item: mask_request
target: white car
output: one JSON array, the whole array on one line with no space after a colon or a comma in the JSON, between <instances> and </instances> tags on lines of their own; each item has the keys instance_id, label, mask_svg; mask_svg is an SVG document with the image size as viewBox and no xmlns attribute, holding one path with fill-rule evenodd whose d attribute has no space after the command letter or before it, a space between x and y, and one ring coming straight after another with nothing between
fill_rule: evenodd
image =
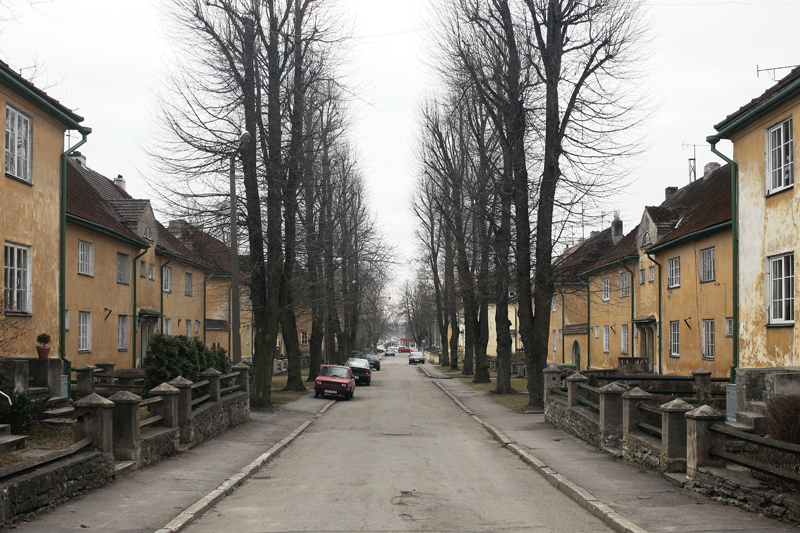
<instances>
[{"instance_id":1,"label":"white car","mask_svg":"<svg viewBox=\"0 0 800 533\"><path fill-rule=\"evenodd\" d=\"M395 355L395 351L394 347L390 346L385 348L384 355L386 357L394 357Z\"/></svg>"},{"instance_id":2,"label":"white car","mask_svg":"<svg viewBox=\"0 0 800 533\"><path fill-rule=\"evenodd\" d=\"M425 359L423 353L418 351L413 351L408 354L409 358L409 364L425 364Z\"/></svg>"}]
</instances>

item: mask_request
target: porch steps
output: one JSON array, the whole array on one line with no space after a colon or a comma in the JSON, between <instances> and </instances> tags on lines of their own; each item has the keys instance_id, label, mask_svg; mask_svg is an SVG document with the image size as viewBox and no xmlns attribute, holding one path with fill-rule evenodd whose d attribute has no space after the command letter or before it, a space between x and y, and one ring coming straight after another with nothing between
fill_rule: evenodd
<instances>
[{"instance_id":1,"label":"porch steps","mask_svg":"<svg viewBox=\"0 0 800 533\"><path fill-rule=\"evenodd\" d=\"M65 418L72 417L75 411L73 407L57 407L59 408L50 409L44 412L44 415L50 418Z\"/></svg>"},{"instance_id":2,"label":"porch steps","mask_svg":"<svg viewBox=\"0 0 800 533\"><path fill-rule=\"evenodd\" d=\"M29 386L27 392L28 397L33 399L42 397L46 397L50 391L48 387L41 387Z\"/></svg>"},{"instance_id":3,"label":"porch steps","mask_svg":"<svg viewBox=\"0 0 800 533\"><path fill-rule=\"evenodd\" d=\"M69 402L69 397L51 397L48 401L48 405L50 409L55 409L60 408L67 407Z\"/></svg>"},{"instance_id":4,"label":"porch steps","mask_svg":"<svg viewBox=\"0 0 800 533\"><path fill-rule=\"evenodd\" d=\"M747 407L748 411L754 412L761 415L766 416L767 413L766 402L762 401L747 401Z\"/></svg>"},{"instance_id":5,"label":"porch steps","mask_svg":"<svg viewBox=\"0 0 800 533\"><path fill-rule=\"evenodd\" d=\"M4 454L23 449L27 446L28 436L12 435L5 435L0 437L0 454Z\"/></svg>"},{"instance_id":6,"label":"porch steps","mask_svg":"<svg viewBox=\"0 0 800 533\"><path fill-rule=\"evenodd\" d=\"M739 411L736 415L736 421L741 424L748 426L752 429L752 433L758 435L762 435L766 434L766 416L760 413L751 411Z\"/></svg>"}]
</instances>

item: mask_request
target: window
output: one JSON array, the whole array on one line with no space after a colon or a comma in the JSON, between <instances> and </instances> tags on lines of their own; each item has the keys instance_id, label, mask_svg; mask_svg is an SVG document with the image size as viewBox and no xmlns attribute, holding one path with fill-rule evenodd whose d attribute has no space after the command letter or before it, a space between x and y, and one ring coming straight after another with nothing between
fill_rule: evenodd
<instances>
[{"instance_id":1,"label":"window","mask_svg":"<svg viewBox=\"0 0 800 533\"><path fill-rule=\"evenodd\" d=\"M193 295L193 275L190 273L184 273L185 283L185 296L190 297Z\"/></svg>"},{"instance_id":2,"label":"window","mask_svg":"<svg viewBox=\"0 0 800 533\"><path fill-rule=\"evenodd\" d=\"M9 106L6 106L6 130L5 153L5 173L31 183L31 154L32 142L31 119L26 115Z\"/></svg>"},{"instance_id":3,"label":"window","mask_svg":"<svg viewBox=\"0 0 800 533\"><path fill-rule=\"evenodd\" d=\"M90 276L93 276L94 272L93 270L94 256L93 243L79 240L78 245L78 274Z\"/></svg>"},{"instance_id":4,"label":"window","mask_svg":"<svg viewBox=\"0 0 800 533\"><path fill-rule=\"evenodd\" d=\"M170 335L172 334L171 325L171 318L164 318L163 321L163 333L166 335Z\"/></svg>"},{"instance_id":5,"label":"window","mask_svg":"<svg viewBox=\"0 0 800 533\"><path fill-rule=\"evenodd\" d=\"M309 340L308 333L307 331L301 331L301 345L307 345L309 344Z\"/></svg>"},{"instance_id":6,"label":"window","mask_svg":"<svg viewBox=\"0 0 800 533\"><path fill-rule=\"evenodd\" d=\"M557 297L554 295L551 300L551 312L553 312L553 313L557 311Z\"/></svg>"},{"instance_id":7,"label":"window","mask_svg":"<svg viewBox=\"0 0 800 533\"><path fill-rule=\"evenodd\" d=\"M641 285L645 283L645 269L640 269L639 272L639 284Z\"/></svg>"},{"instance_id":8,"label":"window","mask_svg":"<svg viewBox=\"0 0 800 533\"><path fill-rule=\"evenodd\" d=\"M598 339L599 337L599 326L595 326L594 329L594 335L595 339Z\"/></svg>"},{"instance_id":9,"label":"window","mask_svg":"<svg viewBox=\"0 0 800 533\"><path fill-rule=\"evenodd\" d=\"M117 283L128 284L130 283L130 256L126 254L121 253L117 253Z\"/></svg>"},{"instance_id":10,"label":"window","mask_svg":"<svg viewBox=\"0 0 800 533\"><path fill-rule=\"evenodd\" d=\"M610 282L609 278L603 278L602 281L601 297L603 301L609 301L610 297Z\"/></svg>"},{"instance_id":11,"label":"window","mask_svg":"<svg viewBox=\"0 0 800 533\"><path fill-rule=\"evenodd\" d=\"M680 287L680 257L668 259L668 288Z\"/></svg>"},{"instance_id":12,"label":"window","mask_svg":"<svg viewBox=\"0 0 800 533\"><path fill-rule=\"evenodd\" d=\"M167 266L162 268L162 288L163 292L172 292L172 268Z\"/></svg>"},{"instance_id":13,"label":"window","mask_svg":"<svg viewBox=\"0 0 800 533\"><path fill-rule=\"evenodd\" d=\"M793 126L792 117L767 129L766 137L767 151L766 163L767 169L767 181L766 186L768 194L790 187L793 183Z\"/></svg>"},{"instance_id":14,"label":"window","mask_svg":"<svg viewBox=\"0 0 800 533\"><path fill-rule=\"evenodd\" d=\"M609 353L609 326L603 326L603 352L605 353Z\"/></svg>"},{"instance_id":15,"label":"window","mask_svg":"<svg viewBox=\"0 0 800 533\"><path fill-rule=\"evenodd\" d=\"M621 327L621 354L628 354L629 348L629 342L628 333L629 329L627 324L623 324Z\"/></svg>"},{"instance_id":16,"label":"window","mask_svg":"<svg viewBox=\"0 0 800 533\"><path fill-rule=\"evenodd\" d=\"M250 327L248 324L245 328L246 344L248 347L250 344Z\"/></svg>"},{"instance_id":17,"label":"window","mask_svg":"<svg viewBox=\"0 0 800 533\"><path fill-rule=\"evenodd\" d=\"M620 290L619 288L621 298L625 298L630 296L630 272L621 272L620 275Z\"/></svg>"},{"instance_id":18,"label":"window","mask_svg":"<svg viewBox=\"0 0 800 533\"><path fill-rule=\"evenodd\" d=\"M185 321L185 325L186 337L191 337L192 335L192 320L190 319L186 319Z\"/></svg>"},{"instance_id":19,"label":"window","mask_svg":"<svg viewBox=\"0 0 800 533\"><path fill-rule=\"evenodd\" d=\"M733 337L734 335L734 329L733 318L728 316L725 320L725 337Z\"/></svg>"},{"instance_id":20,"label":"window","mask_svg":"<svg viewBox=\"0 0 800 533\"><path fill-rule=\"evenodd\" d=\"M680 353L680 340L679 321L670 321L669 325L670 343L670 357L679 357Z\"/></svg>"},{"instance_id":21,"label":"window","mask_svg":"<svg viewBox=\"0 0 800 533\"><path fill-rule=\"evenodd\" d=\"M201 322L198 320L196 320L195 323L195 335L198 335L200 331Z\"/></svg>"},{"instance_id":22,"label":"window","mask_svg":"<svg viewBox=\"0 0 800 533\"><path fill-rule=\"evenodd\" d=\"M147 265L146 261L140 261L140 272L139 276L143 278L147 276Z\"/></svg>"},{"instance_id":23,"label":"window","mask_svg":"<svg viewBox=\"0 0 800 533\"><path fill-rule=\"evenodd\" d=\"M118 350L127 350L128 346L128 316L122 315L118 315Z\"/></svg>"},{"instance_id":24,"label":"window","mask_svg":"<svg viewBox=\"0 0 800 533\"><path fill-rule=\"evenodd\" d=\"M557 350L557 332L556 330L552 330L552 340L553 338L552 345L552 350L554 354Z\"/></svg>"},{"instance_id":25,"label":"window","mask_svg":"<svg viewBox=\"0 0 800 533\"><path fill-rule=\"evenodd\" d=\"M152 230L150 226L146 226L144 232L144 237L147 239L152 241L153 239L152 234Z\"/></svg>"},{"instance_id":26,"label":"window","mask_svg":"<svg viewBox=\"0 0 800 533\"><path fill-rule=\"evenodd\" d=\"M714 319L703 319L702 322L701 332L702 336L702 355L703 359L714 359L714 346L715 340L714 323Z\"/></svg>"},{"instance_id":27,"label":"window","mask_svg":"<svg viewBox=\"0 0 800 533\"><path fill-rule=\"evenodd\" d=\"M148 268L148 276L150 280L155 280L155 268L154 264L150 264Z\"/></svg>"},{"instance_id":28,"label":"window","mask_svg":"<svg viewBox=\"0 0 800 533\"><path fill-rule=\"evenodd\" d=\"M782 255L769 258L769 280L770 292L769 305L770 309L768 315L770 324L781 324L794 323L794 292L793 253Z\"/></svg>"},{"instance_id":29,"label":"window","mask_svg":"<svg viewBox=\"0 0 800 533\"><path fill-rule=\"evenodd\" d=\"M32 313L31 251L29 247L5 243L4 250L4 283L3 304L5 311Z\"/></svg>"},{"instance_id":30,"label":"window","mask_svg":"<svg viewBox=\"0 0 800 533\"><path fill-rule=\"evenodd\" d=\"M70 329L70 313L69 309L64 311L65 321L65 331L69 331Z\"/></svg>"},{"instance_id":31,"label":"window","mask_svg":"<svg viewBox=\"0 0 800 533\"><path fill-rule=\"evenodd\" d=\"M92 316L91 312L79 311L79 352L91 352L92 330Z\"/></svg>"},{"instance_id":32,"label":"window","mask_svg":"<svg viewBox=\"0 0 800 533\"><path fill-rule=\"evenodd\" d=\"M653 282L655 281L655 267L651 265L648 269L648 282L652 283Z\"/></svg>"},{"instance_id":33,"label":"window","mask_svg":"<svg viewBox=\"0 0 800 533\"><path fill-rule=\"evenodd\" d=\"M700 280L702 282L715 281L715 248L712 247L701 250L701 257Z\"/></svg>"}]
</instances>

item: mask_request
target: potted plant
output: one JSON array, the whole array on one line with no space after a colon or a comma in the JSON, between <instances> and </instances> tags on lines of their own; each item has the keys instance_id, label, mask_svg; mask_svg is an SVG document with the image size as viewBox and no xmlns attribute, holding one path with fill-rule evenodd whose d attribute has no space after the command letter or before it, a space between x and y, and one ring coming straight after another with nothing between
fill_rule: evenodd
<instances>
[{"instance_id":1,"label":"potted plant","mask_svg":"<svg viewBox=\"0 0 800 533\"><path fill-rule=\"evenodd\" d=\"M47 345L52 341L50 335L46 333L42 333L37 336L36 341L39 344L36 347L39 359L43 359L48 358L51 347Z\"/></svg>"}]
</instances>

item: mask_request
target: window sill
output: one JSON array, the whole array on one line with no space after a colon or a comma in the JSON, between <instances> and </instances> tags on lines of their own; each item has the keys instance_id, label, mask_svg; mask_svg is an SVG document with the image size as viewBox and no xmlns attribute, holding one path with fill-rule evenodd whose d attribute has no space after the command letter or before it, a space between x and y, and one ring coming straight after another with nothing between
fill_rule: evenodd
<instances>
[{"instance_id":1,"label":"window sill","mask_svg":"<svg viewBox=\"0 0 800 533\"><path fill-rule=\"evenodd\" d=\"M130 286L130 282L123 282L117 281L117 284L122 285Z\"/></svg>"},{"instance_id":2,"label":"window sill","mask_svg":"<svg viewBox=\"0 0 800 533\"><path fill-rule=\"evenodd\" d=\"M703 355L702 360L707 361L714 361L715 359L715 357L708 357L704 356Z\"/></svg>"},{"instance_id":3,"label":"window sill","mask_svg":"<svg viewBox=\"0 0 800 533\"><path fill-rule=\"evenodd\" d=\"M33 186L32 180L26 180L22 178L13 175L6 172L5 175L8 178L21 183L27 185L31 187Z\"/></svg>"},{"instance_id":4,"label":"window sill","mask_svg":"<svg viewBox=\"0 0 800 533\"><path fill-rule=\"evenodd\" d=\"M4 310L3 313L6 316L27 317L32 317L33 315L32 313L25 311L20 311Z\"/></svg>"},{"instance_id":5,"label":"window sill","mask_svg":"<svg viewBox=\"0 0 800 533\"><path fill-rule=\"evenodd\" d=\"M667 289L669 290L676 289L682 287L679 285L675 285L673 286L668 286Z\"/></svg>"},{"instance_id":6,"label":"window sill","mask_svg":"<svg viewBox=\"0 0 800 533\"><path fill-rule=\"evenodd\" d=\"M193 294L185 294L186 297L193 297Z\"/></svg>"},{"instance_id":7,"label":"window sill","mask_svg":"<svg viewBox=\"0 0 800 533\"><path fill-rule=\"evenodd\" d=\"M793 183L789 185L784 187L768 191L767 192L764 197L767 198L774 196L789 190L793 190L794 184Z\"/></svg>"},{"instance_id":8,"label":"window sill","mask_svg":"<svg viewBox=\"0 0 800 533\"><path fill-rule=\"evenodd\" d=\"M680 356L680 354L669 354L670 359L671 358L678 359Z\"/></svg>"},{"instance_id":9,"label":"window sill","mask_svg":"<svg viewBox=\"0 0 800 533\"><path fill-rule=\"evenodd\" d=\"M769 323L765 325L765 327L770 328L790 328L794 326L794 322L789 322L785 323Z\"/></svg>"},{"instance_id":10,"label":"window sill","mask_svg":"<svg viewBox=\"0 0 800 533\"><path fill-rule=\"evenodd\" d=\"M716 281L716 278L712 279L706 280L700 280L700 284L712 283Z\"/></svg>"},{"instance_id":11,"label":"window sill","mask_svg":"<svg viewBox=\"0 0 800 533\"><path fill-rule=\"evenodd\" d=\"M127 352L128 350L128 348L118 348L118 352Z\"/></svg>"},{"instance_id":12,"label":"window sill","mask_svg":"<svg viewBox=\"0 0 800 533\"><path fill-rule=\"evenodd\" d=\"M80 276L92 278L95 276L93 274L89 274L80 272L76 273Z\"/></svg>"},{"instance_id":13,"label":"window sill","mask_svg":"<svg viewBox=\"0 0 800 533\"><path fill-rule=\"evenodd\" d=\"M79 350L78 353L91 353L91 352L90 348L89 350Z\"/></svg>"}]
</instances>

